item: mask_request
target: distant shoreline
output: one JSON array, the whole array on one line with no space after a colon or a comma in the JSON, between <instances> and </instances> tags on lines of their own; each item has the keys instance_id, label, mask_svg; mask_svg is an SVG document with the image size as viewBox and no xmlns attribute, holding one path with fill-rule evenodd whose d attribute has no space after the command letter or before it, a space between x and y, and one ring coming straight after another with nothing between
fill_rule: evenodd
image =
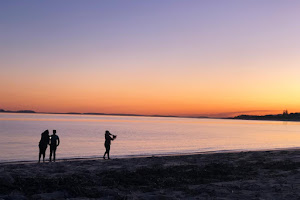
<instances>
[{"instance_id":1,"label":"distant shoreline","mask_svg":"<svg viewBox=\"0 0 300 200\"><path fill-rule=\"evenodd\" d=\"M287 114L289 113L282 113L284 114L270 115L241 115L230 118L226 118L228 119L232 119L249 120L258 120L275 121L300 121L300 113L293 113Z\"/></svg>"},{"instance_id":2,"label":"distant shoreline","mask_svg":"<svg viewBox=\"0 0 300 200\"><path fill-rule=\"evenodd\" d=\"M0 109L0 113L10 113L31 114L54 114L75 115L92 115L113 116L123 116L150 117L162 117L183 118L195 118L202 119L200 118L211 119L229 119L250 120L254 120L275 121L292 121L296 122L300 121L300 113L281 114L273 115L240 115L233 117L225 117L223 118L203 116L186 116L166 115L150 115L134 114L130 114L110 113L81 113L73 112L61 113L41 112L36 112L32 110L26 110L12 111L8 110Z\"/></svg>"},{"instance_id":3,"label":"distant shoreline","mask_svg":"<svg viewBox=\"0 0 300 200\"><path fill-rule=\"evenodd\" d=\"M212 117L202 116L185 116L167 115L151 115L133 114L129 114L111 113L80 113L74 112L60 113L42 112L36 112L32 110L25 110L13 111L0 109L0 113L13 113L30 114L57 114L74 115L96 115L113 116L129 116L146 117L165 117L182 118L210 118ZM214 119L213 117L212 119Z\"/></svg>"}]
</instances>

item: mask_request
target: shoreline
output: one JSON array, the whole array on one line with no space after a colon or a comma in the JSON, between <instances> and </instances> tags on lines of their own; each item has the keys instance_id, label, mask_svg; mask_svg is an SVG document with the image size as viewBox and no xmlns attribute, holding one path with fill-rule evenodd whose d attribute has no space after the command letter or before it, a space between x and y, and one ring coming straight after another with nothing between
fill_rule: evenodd
<instances>
[{"instance_id":1,"label":"shoreline","mask_svg":"<svg viewBox=\"0 0 300 200\"><path fill-rule=\"evenodd\" d=\"M60 162L30 163L0 164L0 199L70 199L74 200L85 199L246 199L300 199L300 148L256 151L227 152L162 156L125 158L108 160L98 159L85 159L61 160Z\"/></svg>"},{"instance_id":2,"label":"shoreline","mask_svg":"<svg viewBox=\"0 0 300 200\"><path fill-rule=\"evenodd\" d=\"M153 154L133 155L124 155L118 156L111 155L111 160L116 159L121 159L142 158L160 157L181 156L187 156L198 155L209 154L230 153L253 152L268 151L289 151L300 150L300 147L292 147L288 148L276 148L256 149L251 149L245 150L241 149L225 150L220 150L202 151L182 153L178 152L161 154ZM59 158L55 160L58 162L62 162L69 161L67 162L78 161L101 160L103 160L102 156L97 156L77 157L73 157ZM37 160L15 160L11 161L0 161L0 167L1 165L10 164L32 164L37 163ZM45 163L49 162L49 161L46 157L46 159Z\"/></svg>"}]
</instances>

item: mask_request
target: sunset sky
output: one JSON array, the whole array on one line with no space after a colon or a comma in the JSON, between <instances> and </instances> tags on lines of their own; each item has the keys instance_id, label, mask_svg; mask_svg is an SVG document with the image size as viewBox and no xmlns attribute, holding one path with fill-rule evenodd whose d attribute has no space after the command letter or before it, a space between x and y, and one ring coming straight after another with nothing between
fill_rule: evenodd
<instances>
[{"instance_id":1,"label":"sunset sky","mask_svg":"<svg viewBox=\"0 0 300 200\"><path fill-rule=\"evenodd\" d=\"M0 109L13 110L28 109L40 112L93 112L116 113L207 116L220 117L244 114L268 114L281 113L285 108L292 112L300 112L300 1L287 0L225 0L187 0L158 0L144 1L140 0L118 1L110 0L104 1L0 1Z\"/></svg>"}]
</instances>

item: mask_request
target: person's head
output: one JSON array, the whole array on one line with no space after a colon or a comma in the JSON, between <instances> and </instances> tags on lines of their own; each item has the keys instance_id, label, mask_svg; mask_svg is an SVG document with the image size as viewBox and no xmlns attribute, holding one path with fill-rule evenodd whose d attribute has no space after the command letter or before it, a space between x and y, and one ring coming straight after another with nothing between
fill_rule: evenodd
<instances>
[{"instance_id":1,"label":"person's head","mask_svg":"<svg viewBox=\"0 0 300 200\"><path fill-rule=\"evenodd\" d=\"M53 130L53 135L56 135L56 130Z\"/></svg>"},{"instance_id":2,"label":"person's head","mask_svg":"<svg viewBox=\"0 0 300 200\"><path fill-rule=\"evenodd\" d=\"M49 130L45 130L41 135L43 136L41 137L49 136Z\"/></svg>"},{"instance_id":3,"label":"person's head","mask_svg":"<svg viewBox=\"0 0 300 200\"><path fill-rule=\"evenodd\" d=\"M110 133L107 129L105 132L106 135L109 135Z\"/></svg>"}]
</instances>

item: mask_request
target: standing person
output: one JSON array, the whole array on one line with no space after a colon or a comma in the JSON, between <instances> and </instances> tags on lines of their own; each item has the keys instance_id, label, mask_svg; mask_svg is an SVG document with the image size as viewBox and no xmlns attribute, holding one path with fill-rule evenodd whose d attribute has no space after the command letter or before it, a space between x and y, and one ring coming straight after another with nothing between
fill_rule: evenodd
<instances>
[{"instance_id":1,"label":"standing person","mask_svg":"<svg viewBox=\"0 0 300 200\"><path fill-rule=\"evenodd\" d=\"M43 162L45 162L45 154L47 147L49 143L49 132L50 131L46 130L41 134L41 138L39 144L39 161L38 161L40 164L41 155L43 155Z\"/></svg>"},{"instance_id":2,"label":"standing person","mask_svg":"<svg viewBox=\"0 0 300 200\"><path fill-rule=\"evenodd\" d=\"M103 159L105 159L105 155L107 154L108 159L110 159L109 155L111 142L113 140L116 138L116 135L112 135L108 130L106 130L105 135L105 141L104 145L106 149L105 153L104 154Z\"/></svg>"},{"instance_id":3,"label":"standing person","mask_svg":"<svg viewBox=\"0 0 300 200\"><path fill-rule=\"evenodd\" d=\"M49 159L51 163L52 159L52 153L53 155L53 160L55 163L56 154L56 150L58 145L59 147L60 141L58 135L56 135L56 130L53 130L53 135L51 135L50 144L50 157Z\"/></svg>"}]
</instances>

